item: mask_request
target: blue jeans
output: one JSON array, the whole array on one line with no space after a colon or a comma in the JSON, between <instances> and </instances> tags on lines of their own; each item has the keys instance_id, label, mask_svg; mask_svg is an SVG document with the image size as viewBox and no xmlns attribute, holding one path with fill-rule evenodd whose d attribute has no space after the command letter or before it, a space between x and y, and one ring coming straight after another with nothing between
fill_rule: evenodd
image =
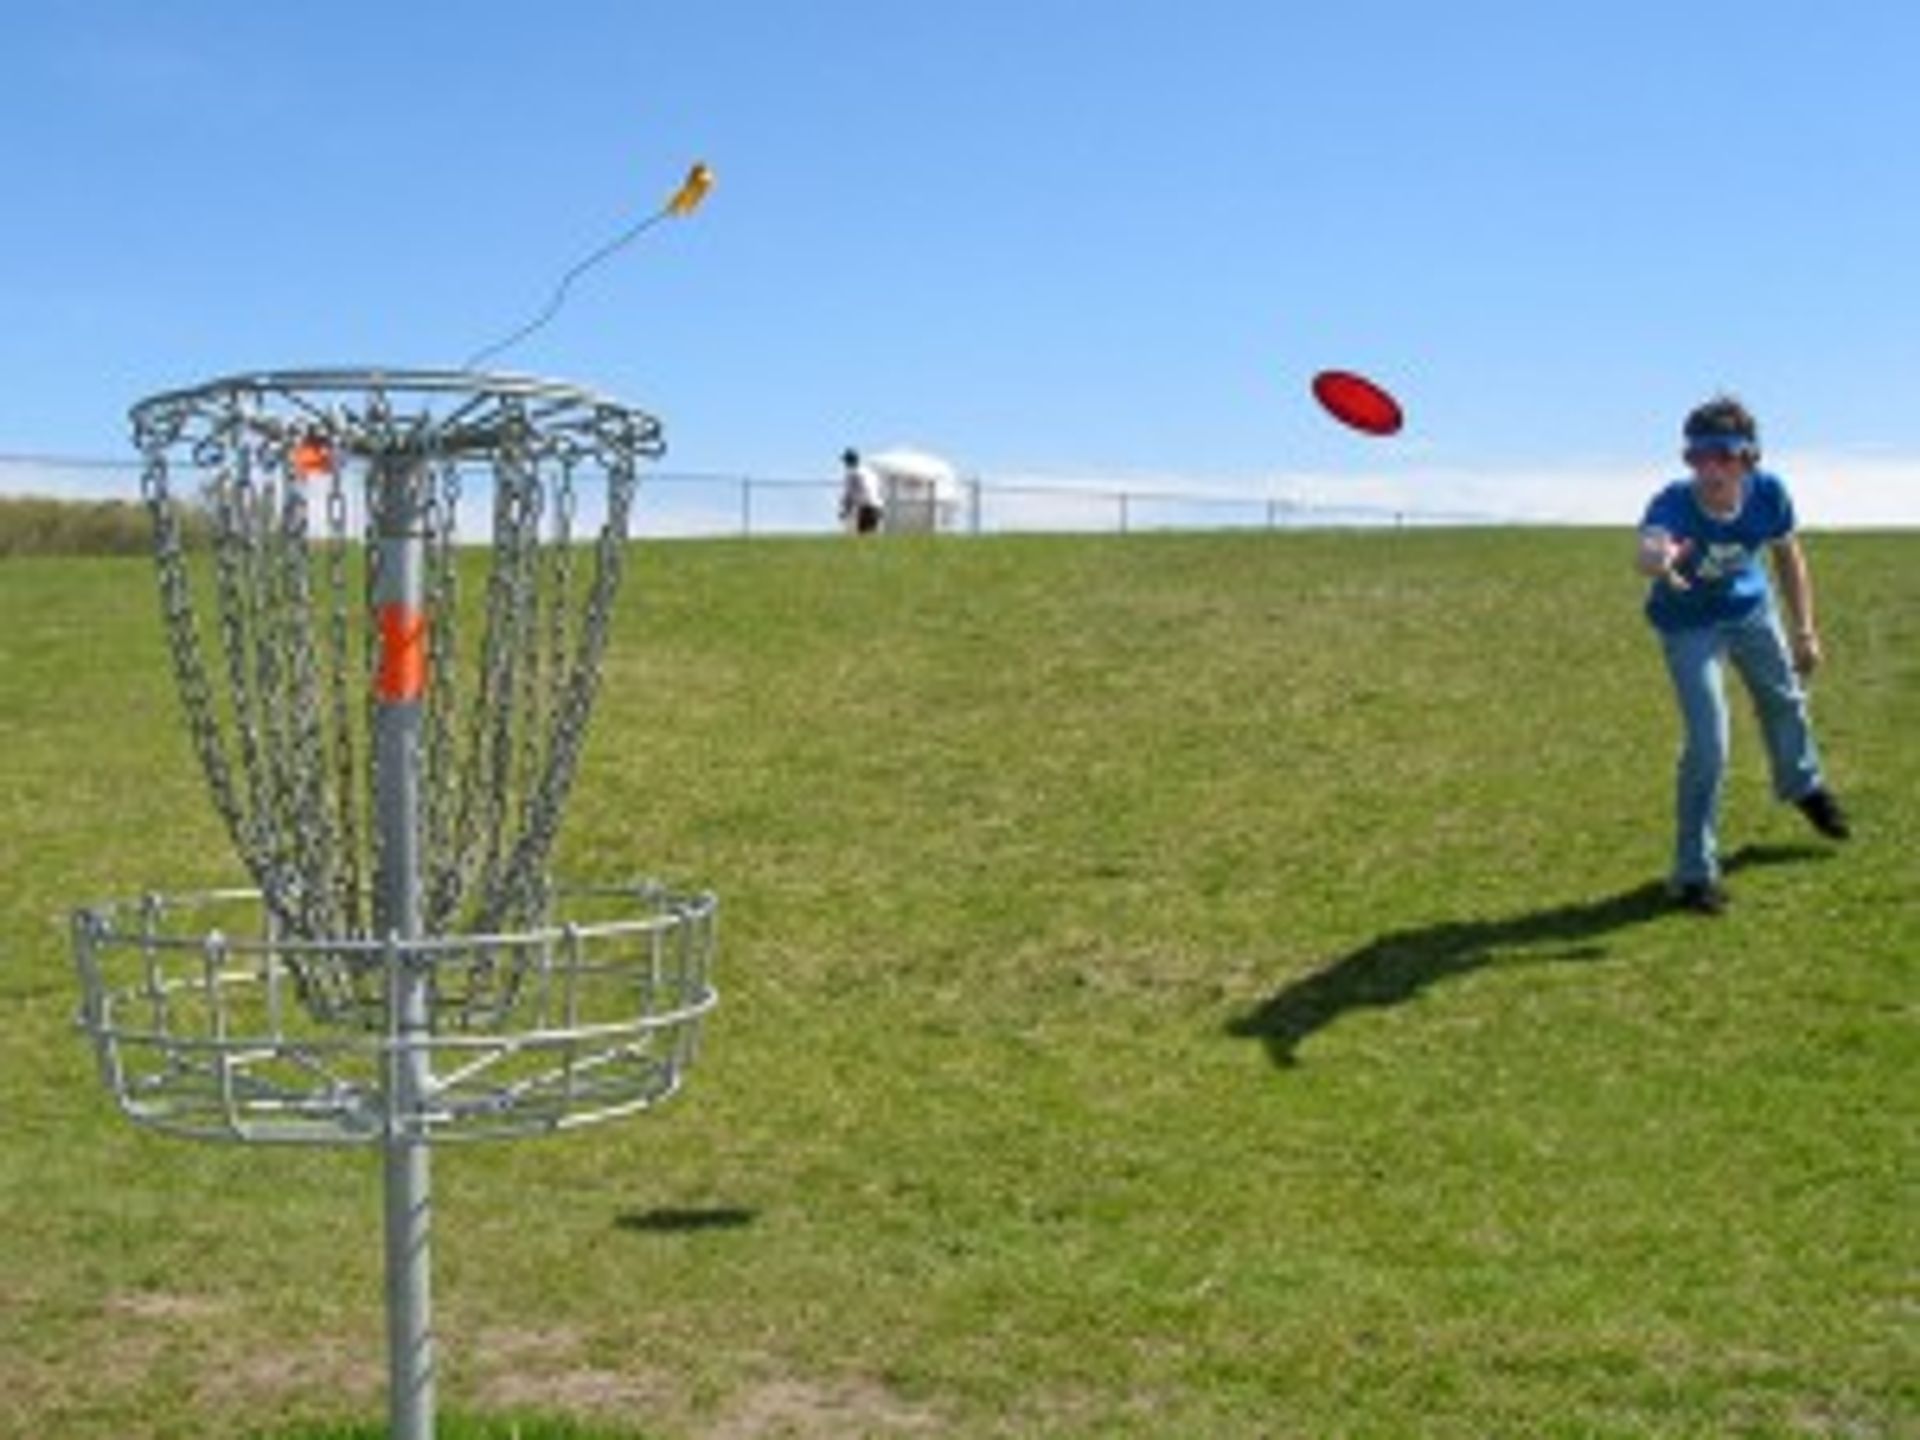
<instances>
[{"instance_id":1,"label":"blue jeans","mask_svg":"<svg viewBox=\"0 0 1920 1440\"><path fill-rule=\"evenodd\" d=\"M1750 692L1768 755L1774 793L1780 800L1798 800L1822 785L1819 757L1808 717L1806 694L1795 671L1773 605L1765 604L1743 619L1661 634L1666 661L1686 729L1677 772L1676 808L1677 828L1672 880L1678 885L1719 879L1718 822L1729 749L1729 718L1724 685L1724 660L1730 660Z\"/></svg>"}]
</instances>

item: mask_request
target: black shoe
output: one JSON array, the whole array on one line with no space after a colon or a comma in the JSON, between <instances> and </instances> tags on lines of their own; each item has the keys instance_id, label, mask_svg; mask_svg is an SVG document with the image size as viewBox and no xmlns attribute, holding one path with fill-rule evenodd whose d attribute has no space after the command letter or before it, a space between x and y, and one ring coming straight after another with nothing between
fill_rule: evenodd
<instances>
[{"instance_id":1,"label":"black shoe","mask_svg":"<svg viewBox=\"0 0 1920 1440\"><path fill-rule=\"evenodd\" d=\"M1704 881L1694 881L1678 885L1673 892L1675 903L1680 908L1704 915L1717 916L1723 913L1727 907L1729 899L1727 891L1718 882Z\"/></svg>"},{"instance_id":2,"label":"black shoe","mask_svg":"<svg viewBox=\"0 0 1920 1440\"><path fill-rule=\"evenodd\" d=\"M1823 787L1814 789L1794 802L1818 832L1831 839L1842 840L1849 838L1851 832L1849 823L1838 801L1830 791Z\"/></svg>"}]
</instances>

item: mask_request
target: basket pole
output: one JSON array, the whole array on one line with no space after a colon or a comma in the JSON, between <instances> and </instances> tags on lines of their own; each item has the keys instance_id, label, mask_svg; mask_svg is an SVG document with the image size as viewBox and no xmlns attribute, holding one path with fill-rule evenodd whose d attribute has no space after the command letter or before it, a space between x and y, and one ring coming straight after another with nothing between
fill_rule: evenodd
<instances>
[{"instance_id":1,"label":"basket pole","mask_svg":"<svg viewBox=\"0 0 1920 1440\"><path fill-rule=\"evenodd\" d=\"M424 463L414 456L388 455L376 459L377 553L373 600L379 635L373 724L375 808L379 839L376 902L381 932L386 936L390 1059L384 1150L385 1253L388 1322L390 1435L396 1440L432 1440L435 1390L430 1294L430 1155L423 1116L430 1085L430 980L427 966L408 944L421 933L421 733L426 669Z\"/></svg>"}]
</instances>

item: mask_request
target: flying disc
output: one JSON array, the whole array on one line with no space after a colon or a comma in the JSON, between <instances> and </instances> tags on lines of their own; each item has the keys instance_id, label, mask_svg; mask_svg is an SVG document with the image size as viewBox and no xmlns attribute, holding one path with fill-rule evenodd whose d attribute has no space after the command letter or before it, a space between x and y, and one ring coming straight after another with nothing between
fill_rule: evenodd
<instances>
[{"instance_id":1,"label":"flying disc","mask_svg":"<svg viewBox=\"0 0 1920 1440\"><path fill-rule=\"evenodd\" d=\"M1384 436L1396 433L1401 429L1404 418L1400 404L1387 390L1363 376L1348 371L1328 370L1315 375L1311 388L1318 402L1334 417L1350 427L1372 435Z\"/></svg>"}]
</instances>

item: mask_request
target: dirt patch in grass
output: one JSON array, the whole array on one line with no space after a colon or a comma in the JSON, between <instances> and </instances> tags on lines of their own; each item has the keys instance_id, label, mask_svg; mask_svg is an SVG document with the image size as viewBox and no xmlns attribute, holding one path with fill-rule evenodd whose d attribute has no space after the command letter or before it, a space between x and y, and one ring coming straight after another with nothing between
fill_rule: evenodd
<instances>
[{"instance_id":1,"label":"dirt patch in grass","mask_svg":"<svg viewBox=\"0 0 1920 1440\"><path fill-rule=\"evenodd\" d=\"M479 1379L477 1393L481 1408L563 1413L567 1415L639 1423L660 1412L682 1408L670 1378L643 1370L592 1365L580 1360L585 1337L577 1330L492 1327L477 1335L468 1360Z\"/></svg>"},{"instance_id":2,"label":"dirt patch in grass","mask_svg":"<svg viewBox=\"0 0 1920 1440\"><path fill-rule=\"evenodd\" d=\"M110 1295L102 1307L109 1317L170 1325L215 1319L228 1313L231 1306L216 1297L161 1291L142 1291Z\"/></svg>"},{"instance_id":3,"label":"dirt patch in grass","mask_svg":"<svg viewBox=\"0 0 1920 1440\"><path fill-rule=\"evenodd\" d=\"M639 1366L614 1368L580 1361L584 1337L571 1330L542 1331L500 1328L487 1331L477 1338L472 1357L482 1377L476 1392L481 1409L563 1414L582 1420L664 1428L670 1433L697 1436L704 1440L837 1439L847 1436L909 1436L941 1433L943 1427L931 1409L910 1403L879 1382L861 1378L824 1380L774 1379L748 1383L728 1396L706 1417L683 1377Z\"/></svg>"},{"instance_id":4,"label":"dirt patch in grass","mask_svg":"<svg viewBox=\"0 0 1920 1440\"><path fill-rule=\"evenodd\" d=\"M910 1403L876 1381L852 1378L826 1382L773 1379L743 1390L701 1434L704 1440L761 1440L765 1437L820 1437L922 1435L941 1433L942 1425L930 1409Z\"/></svg>"}]
</instances>

